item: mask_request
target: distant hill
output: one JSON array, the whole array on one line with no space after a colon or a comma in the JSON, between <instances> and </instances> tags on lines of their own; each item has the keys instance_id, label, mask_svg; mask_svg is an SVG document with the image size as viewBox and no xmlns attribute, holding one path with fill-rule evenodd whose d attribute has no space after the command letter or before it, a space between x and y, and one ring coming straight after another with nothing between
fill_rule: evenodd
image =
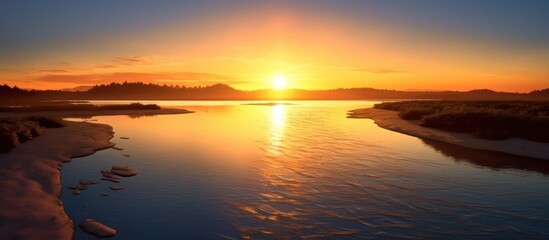
<instances>
[{"instance_id":1,"label":"distant hill","mask_svg":"<svg viewBox=\"0 0 549 240\"><path fill-rule=\"evenodd\" d=\"M530 95L539 97L544 98L549 98L549 88L547 88L545 89L532 91L530 94Z\"/></svg>"},{"instance_id":2,"label":"distant hill","mask_svg":"<svg viewBox=\"0 0 549 240\"><path fill-rule=\"evenodd\" d=\"M465 92L455 91L403 91L367 88L343 88L328 90L311 90L289 89L281 91L267 89L251 91L238 90L224 84L218 84L202 87L169 86L165 85L147 84L139 82L126 82L124 83L114 83L103 85L96 85L85 91L65 90L26 90L5 85L0 86L0 104L10 104L16 102L30 102L54 100L361 100L384 99L429 99L452 100L540 100L549 101L549 89L536 90L529 93L518 93L498 92L487 89L474 90Z\"/></svg>"},{"instance_id":3,"label":"distant hill","mask_svg":"<svg viewBox=\"0 0 549 240\"><path fill-rule=\"evenodd\" d=\"M87 91L94 87L92 86L79 86L72 88L68 88L60 89L60 91L76 92L79 91Z\"/></svg>"}]
</instances>

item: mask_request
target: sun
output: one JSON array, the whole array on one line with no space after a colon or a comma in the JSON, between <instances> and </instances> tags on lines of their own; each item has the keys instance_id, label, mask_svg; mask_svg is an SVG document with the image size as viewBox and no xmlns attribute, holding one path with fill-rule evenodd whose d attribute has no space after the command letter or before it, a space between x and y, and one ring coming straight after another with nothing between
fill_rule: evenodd
<instances>
[{"instance_id":1,"label":"sun","mask_svg":"<svg viewBox=\"0 0 549 240\"><path fill-rule=\"evenodd\" d=\"M285 89L287 82L286 78L282 75L277 75L272 78L273 89L280 90Z\"/></svg>"}]
</instances>

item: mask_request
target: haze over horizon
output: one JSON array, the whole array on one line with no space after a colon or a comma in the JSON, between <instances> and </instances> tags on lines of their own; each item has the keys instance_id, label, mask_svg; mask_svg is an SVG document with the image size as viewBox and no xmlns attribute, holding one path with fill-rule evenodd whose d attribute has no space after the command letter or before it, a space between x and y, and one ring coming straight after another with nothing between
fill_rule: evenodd
<instances>
[{"instance_id":1,"label":"haze over horizon","mask_svg":"<svg viewBox=\"0 0 549 240\"><path fill-rule=\"evenodd\" d=\"M0 27L0 84L16 85L21 88L44 89L58 89L126 81L173 85L200 86L222 83L243 90L272 88L272 79L284 75L285 88L324 89L363 87L400 90L427 89L435 91L485 89L510 92L527 92L549 87L549 16L546 12L549 2L532 0L520 1L358 1L199 1L95 1L91 2L33 1L2 3Z\"/></svg>"},{"instance_id":2,"label":"haze over horizon","mask_svg":"<svg viewBox=\"0 0 549 240\"><path fill-rule=\"evenodd\" d=\"M369 89L385 91L412 92L460 92L465 92L482 91L486 90L491 91L505 93L518 93L520 94L546 90L549 88L534 89L531 91L524 92L514 91L499 91L487 88L467 89L460 90L446 89L397 89L375 88L366 86L360 87L341 87L329 89L298 88L293 88L275 89L271 86L267 86L263 88L251 89L241 89L225 83L212 83L208 85L199 85L189 86L182 84L169 84L150 82L144 84L154 84L158 86L179 87L191 88L195 87L200 88L206 88L213 87L217 85L224 85L239 91L253 92L256 91L270 91L282 93L292 91L326 91L342 89ZM85 92L97 86L104 86L109 85L112 83L122 84L125 82L111 82L111 83L88 85L81 85L73 87L61 88L57 89L51 88L44 89L28 88L21 88L16 85L11 86L7 84L8 87L16 87L25 90L35 90L42 91L46 90L63 91L73 92L78 91ZM129 81L125 83L135 84L143 82L133 82Z\"/></svg>"}]
</instances>

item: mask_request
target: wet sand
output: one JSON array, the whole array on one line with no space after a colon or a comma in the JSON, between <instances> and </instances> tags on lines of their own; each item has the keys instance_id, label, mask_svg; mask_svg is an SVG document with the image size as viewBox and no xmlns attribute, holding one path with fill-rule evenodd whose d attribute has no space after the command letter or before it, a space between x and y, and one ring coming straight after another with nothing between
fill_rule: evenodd
<instances>
[{"instance_id":1,"label":"wet sand","mask_svg":"<svg viewBox=\"0 0 549 240\"><path fill-rule=\"evenodd\" d=\"M401 119L396 111L383 110L372 108L349 110L348 118L368 118L373 120L379 127L409 135L421 138L439 141L457 145L468 148L486 150L500 152L515 155L549 160L549 144L537 142L516 138L511 138L504 140L488 140L477 138L469 134L448 132L446 131L419 126L418 121L410 121Z\"/></svg>"},{"instance_id":2,"label":"wet sand","mask_svg":"<svg viewBox=\"0 0 549 240\"><path fill-rule=\"evenodd\" d=\"M108 142L113 136L112 128L108 125L79 122L65 122L66 127L54 129L49 129L42 135L17 147L7 154L0 155L0 216L0 235L2 239L72 239L74 228L73 222L64 211L63 205L59 198L61 191L61 164L75 158L92 154L98 150L112 147L114 143Z\"/></svg>"},{"instance_id":3,"label":"wet sand","mask_svg":"<svg viewBox=\"0 0 549 240\"><path fill-rule=\"evenodd\" d=\"M175 109L164 108L156 110L112 110L90 111L72 111L54 112L50 111L46 112L0 112L0 117L15 116L34 116L57 117L90 117L97 116L120 115L127 115L131 117L149 116L169 114L182 114L191 113L193 112L183 109Z\"/></svg>"},{"instance_id":4,"label":"wet sand","mask_svg":"<svg viewBox=\"0 0 549 240\"><path fill-rule=\"evenodd\" d=\"M74 158L90 155L101 149L109 148L115 145L109 141L114 135L112 127L108 125L85 122L74 122L64 121L65 127L59 128L47 129L44 134L18 146L7 154L0 154L0 239L73 239L74 223L66 214L62 203L59 198L62 189L61 182L61 170L62 164ZM191 113L182 109L162 109L160 110L133 110L99 111L48 112L0 113L0 116L29 116L86 117L104 115L119 115L140 116L164 114L174 114Z\"/></svg>"}]
</instances>

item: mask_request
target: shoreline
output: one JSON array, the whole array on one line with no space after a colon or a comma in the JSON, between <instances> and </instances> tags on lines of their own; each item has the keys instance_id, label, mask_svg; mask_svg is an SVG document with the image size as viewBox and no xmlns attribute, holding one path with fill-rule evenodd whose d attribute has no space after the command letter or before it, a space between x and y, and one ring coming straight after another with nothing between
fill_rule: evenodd
<instances>
[{"instance_id":1,"label":"shoreline","mask_svg":"<svg viewBox=\"0 0 549 240\"><path fill-rule=\"evenodd\" d=\"M65 127L47 129L42 135L20 145L9 152L0 155L0 238L5 239L73 239L75 225L65 211L60 196L62 190L61 179L61 171L63 164L71 161L71 159L87 156L101 150L113 147L115 144L109 141L114 137L113 128L109 125L96 123L64 121ZM0 117L15 116L41 116L66 118L114 115L145 116L168 114L184 114L193 112L182 109L162 109L158 110L123 110L101 111L49 112L28 112L14 113L4 112L0 113Z\"/></svg>"},{"instance_id":2,"label":"shoreline","mask_svg":"<svg viewBox=\"0 0 549 240\"><path fill-rule=\"evenodd\" d=\"M74 158L90 155L100 150L115 146L109 140L115 135L111 126L103 124L64 121L65 128L49 129L42 135L17 147L7 154L0 155L0 212L0 216L2 223L0 227L0 237L8 239L73 239L74 223L65 212L63 205L59 198L62 190L61 179L61 172L62 164L70 161Z\"/></svg>"},{"instance_id":3,"label":"shoreline","mask_svg":"<svg viewBox=\"0 0 549 240\"><path fill-rule=\"evenodd\" d=\"M504 140L488 140L477 138L469 134L463 133L456 133L430 128L423 127L417 124L417 121L410 121L401 119L398 115L397 111L384 110L372 108L366 108L362 109L357 109L349 111L348 118L366 118L374 120L375 124L383 128L415 137L443 142L473 149L484 150L499 152L518 156L549 160L549 144L545 143L537 142L516 138L511 138Z\"/></svg>"},{"instance_id":4,"label":"shoreline","mask_svg":"<svg viewBox=\"0 0 549 240\"><path fill-rule=\"evenodd\" d=\"M33 116L56 117L66 118L79 117L107 116L116 115L141 116L168 115L175 114L182 114L193 113L193 111L189 111L184 109L166 108L160 108L162 109L148 110L111 110L89 111L69 111L55 112L51 111L37 112L0 112L0 117L10 117Z\"/></svg>"}]
</instances>

